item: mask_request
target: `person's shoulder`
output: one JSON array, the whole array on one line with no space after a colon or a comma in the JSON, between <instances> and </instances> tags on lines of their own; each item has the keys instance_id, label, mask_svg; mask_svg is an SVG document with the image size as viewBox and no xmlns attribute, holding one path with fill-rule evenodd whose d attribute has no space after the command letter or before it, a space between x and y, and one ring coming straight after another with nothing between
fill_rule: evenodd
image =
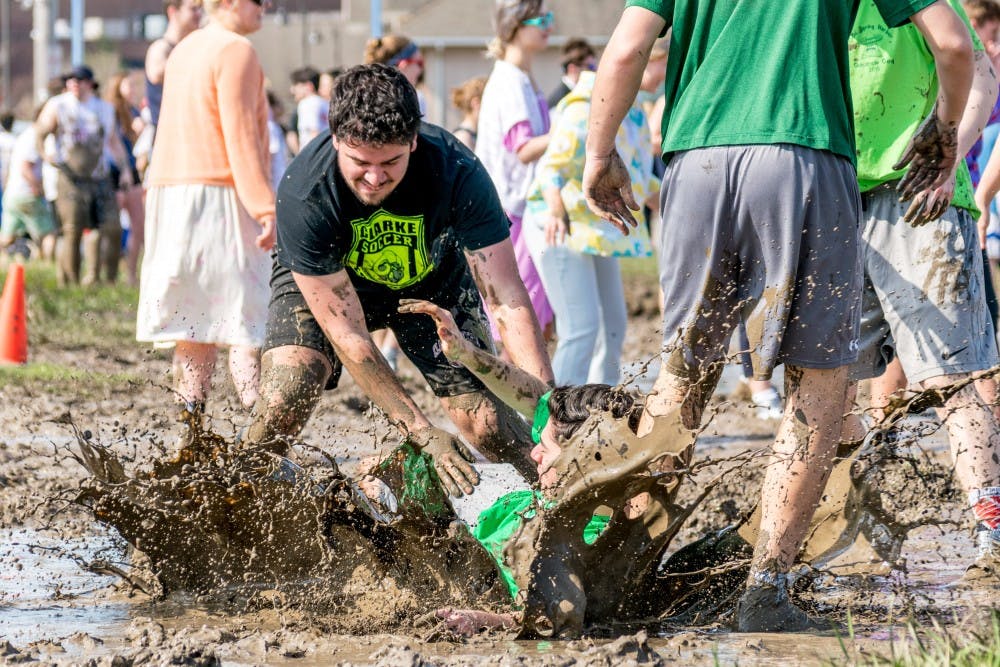
<instances>
[{"instance_id":1,"label":"person's shoulder","mask_svg":"<svg viewBox=\"0 0 1000 667\"><path fill-rule=\"evenodd\" d=\"M145 60L148 64L151 60L160 61L165 60L175 45L170 42L166 39L162 37L151 42L146 51Z\"/></svg>"},{"instance_id":2,"label":"person's shoulder","mask_svg":"<svg viewBox=\"0 0 1000 667\"><path fill-rule=\"evenodd\" d=\"M437 174L451 174L456 175L463 171L474 168L478 161L474 153L451 133L441 127L422 121L418 135L416 157L418 163L423 162L422 170L428 168Z\"/></svg>"},{"instance_id":3,"label":"person's shoulder","mask_svg":"<svg viewBox=\"0 0 1000 667\"><path fill-rule=\"evenodd\" d=\"M328 129L322 132L312 139L292 161L287 168L279 186L279 199L304 201L311 198L311 193L329 177L329 169L334 162L336 153L330 133ZM310 202L314 204L319 202Z\"/></svg>"}]
</instances>

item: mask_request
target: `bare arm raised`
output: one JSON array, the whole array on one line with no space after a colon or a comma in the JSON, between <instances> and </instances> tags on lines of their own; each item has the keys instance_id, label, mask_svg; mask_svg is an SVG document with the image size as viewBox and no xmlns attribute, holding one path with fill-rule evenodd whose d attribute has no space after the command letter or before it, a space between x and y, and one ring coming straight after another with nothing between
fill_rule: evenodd
<instances>
[{"instance_id":1,"label":"bare arm raised","mask_svg":"<svg viewBox=\"0 0 1000 667\"><path fill-rule=\"evenodd\" d=\"M551 388L549 384L496 356L475 346L462 335L450 312L428 301L405 299L400 301L399 313L424 314L434 318L444 354L451 360L460 363L472 372L502 401L530 420L533 416L539 398Z\"/></svg>"},{"instance_id":2,"label":"bare arm raised","mask_svg":"<svg viewBox=\"0 0 1000 667\"><path fill-rule=\"evenodd\" d=\"M518 273L514 251L510 239L477 250L466 252L466 258L477 286L496 322L504 347L516 366L546 383L553 383L554 376L539 325L523 282Z\"/></svg>"}]
</instances>

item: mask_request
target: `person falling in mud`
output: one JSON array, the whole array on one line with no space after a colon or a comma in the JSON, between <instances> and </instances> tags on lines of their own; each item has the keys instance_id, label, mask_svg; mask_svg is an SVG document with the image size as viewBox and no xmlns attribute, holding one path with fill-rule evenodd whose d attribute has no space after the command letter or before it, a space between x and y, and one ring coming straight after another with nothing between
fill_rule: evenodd
<instances>
[{"instance_id":1,"label":"person falling in mud","mask_svg":"<svg viewBox=\"0 0 1000 667\"><path fill-rule=\"evenodd\" d=\"M894 189L905 173L897 164L911 134L925 137L934 130L921 122L927 114L957 112L940 110L958 96L948 94L967 81L946 77L951 70L942 62L942 35L954 43L973 42L975 67L972 89L956 134L950 132L949 154L965 155L982 132L997 95L997 80L988 57L957 0L935 9L936 39L925 38L919 22L889 31L871 0L863 0L851 34L850 69L858 159L858 174L864 214L861 245L865 276L859 361L851 369L852 381L880 376L894 357L898 357L907 378L921 389L949 385L1000 363L985 295L984 276L975 222L978 217L968 167L963 159L950 169L945 184L921 189L908 202L900 199ZM965 576L965 582L998 585L1000 570L1000 423L972 385L953 395L938 412L947 427L958 480L967 493L976 522L978 557ZM860 417L852 411L856 385L850 387L843 438L859 440L866 434ZM937 89L940 71L942 96L937 100L925 92Z\"/></svg>"},{"instance_id":2,"label":"person falling in mud","mask_svg":"<svg viewBox=\"0 0 1000 667\"><path fill-rule=\"evenodd\" d=\"M741 631L796 631L822 625L789 601L787 577L823 491L840 435L848 365L857 360L861 274L858 250L859 201L847 71L848 37L858 3L791 0L776 14L769 3L722 0L629 0L599 66L590 120L583 190L593 210L626 230L637 224L629 210L637 210L627 171L614 147L615 134L637 91L646 58L656 38L672 26L672 52L668 61L662 145L666 162L659 254L665 305L663 363L638 431L640 436L679 405L688 428L696 428L719 377L725 344L737 320L743 317L749 335L755 377L769 378L775 365L785 363L787 403L763 486L761 529L746 589L736 611ZM939 0L875 0L878 9L891 27L910 20L940 48L941 98L905 156L913 166L899 186L903 197L945 183L956 160L955 134L968 93L972 67L971 50L964 32L955 38L950 8ZM746 36L768 34L766 42Z\"/></svg>"},{"instance_id":3,"label":"person falling in mud","mask_svg":"<svg viewBox=\"0 0 1000 667\"><path fill-rule=\"evenodd\" d=\"M528 419L533 420L531 437L535 445L529 454L536 465L541 494L534 491L515 491L503 496L480 514L472 533L494 559L513 599L518 600L519 586L512 564L505 560L505 547L517 537L525 515L533 510L539 499L546 503L546 494L556 492L560 483L559 472L553 465L562 452L561 443L573 436L595 411L609 414L613 420L629 417L640 409L640 403L625 391L602 384L592 384L552 388L547 384L471 343L465 338L448 311L430 302L417 300L400 300L399 313L429 315L434 321L444 354L451 360L469 369L499 398ZM499 613L480 610L445 608L435 614L451 631L468 636L478 632L516 627L520 621L514 612ZM583 530L583 543L593 545L610 522L610 514L594 513Z\"/></svg>"},{"instance_id":4,"label":"person falling in mud","mask_svg":"<svg viewBox=\"0 0 1000 667\"><path fill-rule=\"evenodd\" d=\"M518 274L509 235L509 223L486 171L466 148L441 128L421 124L416 91L398 69L376 63L349 69L335 82L329 130L313 140L287 171L278 194L279 231L263 357L260 394L242 444L284 453L288 438L300 433L323 389L336 387L342 366L412 444L432 456L443 484L451 494L471 493L479 478L460 439L433 425L403 388L368 333L386 326L395 332L404 352L421 372L464 438L492 460L507 460L529 477L535 475L525 446L530 439L524 421L490 394L468 369L454 367L441 352L431 321L396 314L399 298L425 298L451 311L464 334L486 349L490 344L482 302L491 307L515 364L543 382L552 382L552 371L530 301Z\"/></svg>"}]
</instances>

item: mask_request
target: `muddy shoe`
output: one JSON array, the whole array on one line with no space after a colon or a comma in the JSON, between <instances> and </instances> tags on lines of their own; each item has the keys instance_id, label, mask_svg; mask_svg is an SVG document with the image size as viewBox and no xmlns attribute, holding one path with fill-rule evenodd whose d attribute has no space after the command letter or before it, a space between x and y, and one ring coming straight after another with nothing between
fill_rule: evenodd
<instances>
[{"instance_id":1,"label":"muddy shoe","mask_svg":"<svg viewBox=\"0 0 1000 667\"><path fill-rule=\"evenodd\" d=\"M755 633L770 632L791 632L824 631L831 629L832 624L809 616L791 602L785 589L768 585L756 585L748 588L738 602L736 613L739 632Z\"/></svg>"}]
</instances>

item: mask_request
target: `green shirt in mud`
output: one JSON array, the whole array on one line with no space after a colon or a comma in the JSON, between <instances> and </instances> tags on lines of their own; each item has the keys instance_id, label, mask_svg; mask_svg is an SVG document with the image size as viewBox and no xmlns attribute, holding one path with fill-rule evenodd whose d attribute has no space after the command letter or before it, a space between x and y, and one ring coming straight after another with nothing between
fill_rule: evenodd
<instances>
[{"instance_id":1,"label":"green shirt in mud","mask_svg":"<svg viewBox=\"0 0 1000 667\"><path fill-rule=\"evenodd\" d=\"M479 541L495 561L513 599L520 592L511 569L505 564L503 552L505 546L517 533L524 518L532 516L537 499L542 499L542 495L530 489L507 493L479 514L477 526L471 531L472 536ZM415 450L406 443L396 450L402 453L402 464L403 474L399 499L401 504L414 504L430 517L445 511L446 496L442 492L430 457ZM583 535L584 542L589 545L594 543L610 521L610 516L594 515L585 527ZM391 464L395 457L388 457L381 465L383 469Z\"/></svg>"},{"instance_id":2,"label":"green shirt in mud","mask_svg":"<svg viewBox=\"0 0 1000 667\"><path fill-rule=\"evenodd\" d=\"M856 135L858 180L861 192L866 192L881 184L901 178L906 171L893 169L917 128L930 112L937 96L938 82L934 58L921 33L912 24L891 30L877 11L873 0L862 0L850 38L850 71ZM960 159L957 171L953 205L971 211L976 218L979 213L975 206L970 174L965 161ZM983 47L958 1L950 0L950 4L967 24L976 51L982 51Z\"/></svg>"},{"instance_id":3,"label":"green shirt in mud","mask_svg":"<svg viewBox=\"0 0 1000 667\"><path fill-rule=\"evenodd\" d=\"M628 0L626 6L644 8L661 16L673 28L665 84L666 105L663 120L663 154L709 146L789 143L832 152L853 161L855 157L848 73L848 37L859 0L787 0L783 2L735 0ZM875 0L887 24L896 26L936 0Z\"/></svg>"},{"instance_id":4,"label":"green shirt in mud","mask_svg":"<svg viewBox=\"0 0 1000 667\"><path fill-rule=\"evenodd\" d=\"M495 560L512 597L516 597L519 589L511 570L504 562L503 549L517 532L525 516L530 516L534 510L537 493L529 489L506 494L479 515L478 524L472 532L473 536L482 544ZM593 544L604 530L610 520L610 516L594 515L585 528L583 538L587 545Z\"/></svg>"}]
</instances>

